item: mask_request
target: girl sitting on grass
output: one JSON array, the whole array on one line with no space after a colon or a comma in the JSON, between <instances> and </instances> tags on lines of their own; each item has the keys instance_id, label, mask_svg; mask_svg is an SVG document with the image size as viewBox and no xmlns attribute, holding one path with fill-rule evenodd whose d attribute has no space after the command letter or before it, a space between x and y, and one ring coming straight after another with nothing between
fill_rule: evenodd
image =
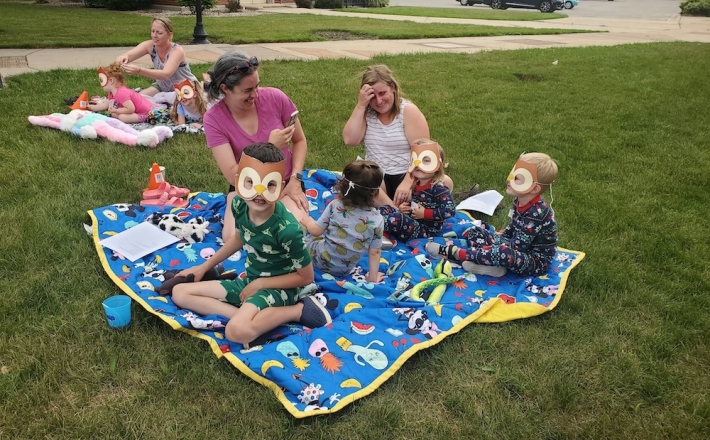
<instances>
[{"instance_id":1,"label":"girl sitting on grass","mask_svg":"<svg viewBox=\"0 0 710 440\"><path fill-rule=\"evenodd\" d=\"M202 128L203 117L208 107L202 87L198 81L186 79L174 85L176 96L175 101L170 112L171 119L178 125L189 124L197 128Z\"/></svg>"},{"instance_id":2,"label":"girl sitting on grass","mask_svg":"<svg viewBox=\"0 0 710 440\"><path fill-rule=\"evenodd\" d=\"M140 123L145 122L149 114L153 108L152 102L144 96L125 86L124 79L124 75L121 66L117 61L105 68L101 67L98 70L99 81L103 90L108 93L108 98L99 100L93 99L88 106L89 110L96 112L107 111L111 116L120 120L126 123Z\"/></svg>"}]
</instances>

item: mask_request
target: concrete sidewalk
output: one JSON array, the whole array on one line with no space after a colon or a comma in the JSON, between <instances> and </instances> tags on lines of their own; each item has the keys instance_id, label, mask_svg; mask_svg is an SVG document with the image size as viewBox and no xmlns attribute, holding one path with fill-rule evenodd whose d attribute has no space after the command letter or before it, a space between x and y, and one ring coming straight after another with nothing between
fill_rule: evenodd
<instances>
[{"instance_id":1,"label":"concrete sidewalk","mask_svg":"<svg viewBox=\"0 0 710 440\"><path fill-rule=\"evenodd\" d=\"M239 45L219 44L183 46L190 63L213 63L222 53L232 50L239 50L264 60L290 59L297 60L309 60L344 57L363 59L368 59L377 54L444 52L473 53L492 50L510 50L532 48L600 46L637 43L681 41L710 43L710 18L698 17L678 17L668 21L646 20L621 20L579 17L549 20L521 22L392 16L376 14L342 13L330 11L285 7L268 9L268 13L312 14L346 16L365 18L414 21L421 23L461 23L492 26L548 28L603 31L595 33L548 35L444 38L407 40L346 40L319 42L273 43ZM39 49L0 49L0 76L5 77L22 73L62 69L74 69L93 68L111 63L119 55L127 51L131 47L102 47L95 48ZM152 65L147 55L135 62L148 67Z\"/></svg>"}]
</instances>

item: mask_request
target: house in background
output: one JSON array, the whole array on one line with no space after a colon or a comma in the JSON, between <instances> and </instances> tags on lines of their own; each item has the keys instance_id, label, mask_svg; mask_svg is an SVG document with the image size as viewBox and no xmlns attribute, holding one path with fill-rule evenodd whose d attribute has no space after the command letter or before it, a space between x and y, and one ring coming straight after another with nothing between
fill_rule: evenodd
<instances>
[{"instance_id":1,"label":"house in background","mask_svg":"<svg viewBox=\"0 0 710 440\"><path fill-rule=\"evenodd\" d=\"M294 4L296 0L240 0L240 4L244 7L251 5L280 4ZM158 6L179 7L180 5L177 0L154 0L153 4ZM219 8L227 4L229 0L217 0L216 4Z\"/></svg>"}]
</instances>

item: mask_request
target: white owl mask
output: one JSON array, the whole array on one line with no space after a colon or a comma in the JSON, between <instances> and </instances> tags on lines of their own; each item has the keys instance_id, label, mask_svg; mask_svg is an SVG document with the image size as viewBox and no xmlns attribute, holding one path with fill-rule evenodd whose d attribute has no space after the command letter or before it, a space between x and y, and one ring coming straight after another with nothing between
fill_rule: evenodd
<instances>
[{"instance_id":1,"label":"white owl mask","mask_svg":"<svg viewBox=\"0 0 710 440\"><path fill-rule=\"evenodd\" d=\"M264 163L259 160L242 153L239 164L238 172L235 177L236 185L236 190L239 196L246 200L251 200L260 195L269 203L275 203L280 199L281 193L285 185L284 177L285 169L285 161Z\"/></svg>"},{"instance_id":2,"label":"white owl mask","mask_svg":"<svg viewBox=\"0 0 710 440\"><path fill-rule=\"evenodd\" d=\"M415 144L411 146L411 155L410 164L408 172L412 172L417 167L424 172L429 173L435 173L440 167L442 162L440 156L438 143L430 143L428 144L419 145Z\"/></svg>"}]
</instances>

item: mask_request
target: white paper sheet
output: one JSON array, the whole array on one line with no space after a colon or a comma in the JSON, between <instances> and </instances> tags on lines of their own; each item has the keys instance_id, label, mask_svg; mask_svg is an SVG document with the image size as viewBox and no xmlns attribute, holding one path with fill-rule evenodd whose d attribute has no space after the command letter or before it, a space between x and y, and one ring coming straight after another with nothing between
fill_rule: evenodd
<instances>
[{"instance_id":1,"label":"white paper sheet","mask_svg":"<svg viewBox=\"0 0 710 440\"><path fill-rule=\"evenodd\" d=\"M115 235L99 241L99 244L121 254L132 262L150 253L179 241L178 238L147 222L143 222L133 227Z\"/></svg>"},{"instance_id":2,"label":"white paper sheet","mask_svg":"<svg viewBox=\"0 0 710 440\"><path fill-rule=\"evenodd\" d=\"M493 215L495 209L503 198L503 195L494 190L488 190L470 197L460 202L456 209L461 210L470 210L480 212L489 215Z\"/></svg>"}]
</instances>

